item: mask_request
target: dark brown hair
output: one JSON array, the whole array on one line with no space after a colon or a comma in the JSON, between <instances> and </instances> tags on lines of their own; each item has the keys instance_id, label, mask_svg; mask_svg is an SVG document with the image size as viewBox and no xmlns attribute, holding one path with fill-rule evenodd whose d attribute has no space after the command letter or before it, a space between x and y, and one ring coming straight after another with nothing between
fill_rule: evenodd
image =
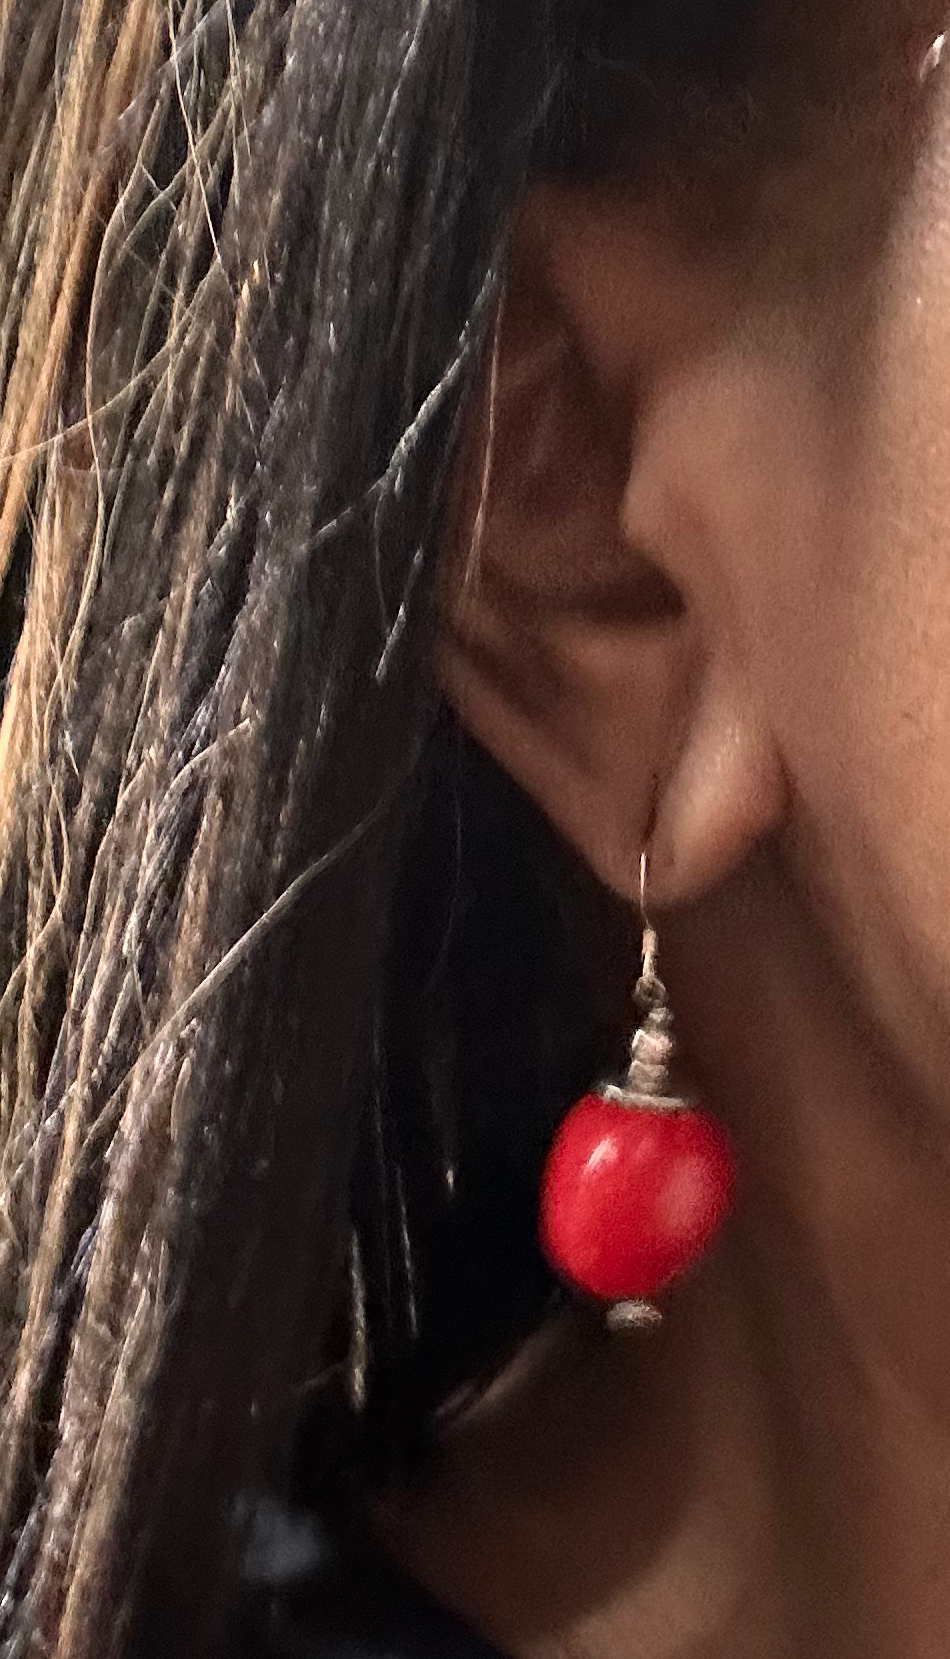
<instances>
[{"instance_id":1,"label":"dark brown hair","mask_svg":"<svg viewBox=\"0 0 950 1659\"><path fill-rule=\"evenodd\" d=\"M399 852L433 704L423 671L432 561L448 469L493 316L509 213L542 127L552 159L585 121L564 97L564 65L578 49L568 0L3 0L0 4L0 377L0 570L8 570L7 622L26 583L0 738L0 1652L68 1659L211 1650L237 1496L283 1465L304 1384L323 1365L349 1229L351 1175L379 1017L381 974Z\"/></svg>"}]
</instances>

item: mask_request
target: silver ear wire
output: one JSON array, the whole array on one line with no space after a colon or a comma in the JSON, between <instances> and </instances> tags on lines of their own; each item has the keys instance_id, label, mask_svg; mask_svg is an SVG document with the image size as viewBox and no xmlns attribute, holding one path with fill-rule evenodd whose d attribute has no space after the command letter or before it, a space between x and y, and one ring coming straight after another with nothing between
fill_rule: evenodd
<instances>
[{"instance_id":1,"label":"silver ear wire","mask_svg":"<svg viewBox=\"0 0 950 1659\"><path fill-rule=\"evenodd\" d=\"M642 937L641 971L634 992L638 1021L631 1044L629 1069L623 1084L616 1092L616 1096L627 1103L649 1104L655 1109L680 1110L684 1102L669 1095L669 1072L674 1049L671 1012L666 988L658 972L658 934L648 914L647 897L649 854L644 848L639 864L639 902ZM644 1330L662 1324L662 1313L648 1298L618 1301L607 1309L605 1317L607 1329L614 1333L633 1330ZM605 1093L609 1096L616 1091L608 1087Z\"/></svg>"},{"instance_id":2,"label":"silver ear wire","mask_svg":"<svg viewBox=\"0 0 950 1659\"><path fill-rule=\"evenodd\" d=\"M639 870L639 901L642 936L642 960L641 973L636 990L637 1000L647 1006L652 1006L655 1001L666 1001L666 991L659 977L657 968L658 948L657 932L649 917L646 898L649 867L649 854L645 849L641 854Z\"/></svg>"}]
</instances>

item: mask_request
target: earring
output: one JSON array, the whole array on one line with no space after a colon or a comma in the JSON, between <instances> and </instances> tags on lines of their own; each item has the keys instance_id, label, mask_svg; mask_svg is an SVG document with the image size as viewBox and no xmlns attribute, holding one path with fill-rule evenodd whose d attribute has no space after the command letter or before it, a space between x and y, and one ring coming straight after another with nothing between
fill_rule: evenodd
<instances>
[{"instance_id":1,"label":"earring","mask_svg":"<svg viewBox=\"0 0 950 1659\"><path fill-rule=\"evenodd\" d=\"M671 1090L670 1067L675 1053L668 996L657 969L657 935L646 914L647 853L640 863L640 903L643 933L642 970L634 993L639 1021L632 1043L629 1069L621 1084L607 1084L575 1103L560 1126L545 1164L541 1192L540 1231L543 1250L552 1268L572 1289L608 1305L607 1320L612 1329L654 1323L661 1318L651 1299L700 1259L732 1207L736 1173L732 1151L722 1127L695 1099Z\"/></svg>"}]
</instances>

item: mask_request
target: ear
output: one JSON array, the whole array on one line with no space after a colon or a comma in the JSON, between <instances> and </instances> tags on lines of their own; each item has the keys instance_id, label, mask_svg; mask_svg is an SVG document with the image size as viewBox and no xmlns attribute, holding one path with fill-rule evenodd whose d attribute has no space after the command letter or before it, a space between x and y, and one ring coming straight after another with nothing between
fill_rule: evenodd
<instances>
[{"instance_id":1,"label":"ear","mask_svg":"<svg viewBox=\"0 0 950 1659\"><path fill-rule=\"evenodd\" d=\"M780 759L748 670L739 627L728 603L734 561L716 464L725 406L741 403L745 361L722 350L723 319L729 316L729 272L691 260L616 194L562 184L534 188L517 229L491 376L471 427L464 463L466 509L448 570L440 661L441 682L464 723L528 792L607 884L630 898L637 892L640 852L650 837L652 898L658 904L681 902L723 878L780 819L785 800Z\"/></svg>"}]
</instances>

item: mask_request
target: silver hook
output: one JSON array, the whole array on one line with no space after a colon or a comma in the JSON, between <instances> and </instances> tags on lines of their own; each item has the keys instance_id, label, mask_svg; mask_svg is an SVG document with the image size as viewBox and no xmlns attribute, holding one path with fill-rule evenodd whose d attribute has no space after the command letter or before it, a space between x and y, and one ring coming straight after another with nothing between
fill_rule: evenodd
<instances>
[{"instance_id":1,"label":"silver hook","mask_svg":"<svg viewBox=\"0 0 950 1659\"><path fill-rule=\"evenodd\" d=\"M653 991L659 984L657 967L658 945L657 932L649 918L646 905L647 882L649 867L649 852L644 848L640 857L639 901L642 932L642 958L641 985L644 991Z\"/></svg>"}]
</instances>

